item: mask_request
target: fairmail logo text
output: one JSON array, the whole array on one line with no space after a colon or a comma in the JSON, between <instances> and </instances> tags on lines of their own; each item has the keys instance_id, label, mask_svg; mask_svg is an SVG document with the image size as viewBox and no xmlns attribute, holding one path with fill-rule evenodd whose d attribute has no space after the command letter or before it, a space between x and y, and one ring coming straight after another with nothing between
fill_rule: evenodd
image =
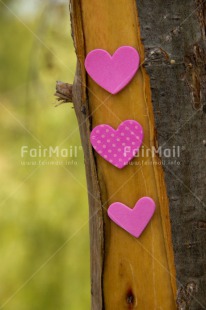
<instances>
[{"instance_id":1,"label":"fairmail logo text","mask_svg":"<svg viewBox=\"0 0 206 310\"><path fill-rule=\"evenodd\" d=\"M170 148L164 148L160 146L161 147L157 148L153 146L150 148L147 147L143 145L140 149L134 149L130 147L132 146L125 146L124 149L124 156L126 157L129 152L130 154L132 150L133 157L140 157L145 158L153 157L153 158L158 155L158 156L166 158L178 158L180 157L181 147L179 146L173 146Z\"/></svg>"}]
</instances>

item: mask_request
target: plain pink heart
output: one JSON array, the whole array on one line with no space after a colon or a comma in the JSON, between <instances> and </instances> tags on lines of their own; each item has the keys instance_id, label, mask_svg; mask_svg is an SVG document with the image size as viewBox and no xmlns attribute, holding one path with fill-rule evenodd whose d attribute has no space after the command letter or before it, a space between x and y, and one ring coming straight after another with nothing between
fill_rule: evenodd
<instances>
[{"instance_id":1,"label":"plain pink heart","mask_svg":"<svg viewBox=\"0 0 206 310\"><path fill-rule=\"evenodd\" d=\"M119 226L135 237L138 238L142 233L146 227L154 213L155 209L155 204L153 200L148 197L144 197L137 201L135 208L131 209L125 205L119 202L116 202L110 205L108 209L108 215L110 218L112 220Z\"/></svg>"},{"instance_id":2,"label":"plain pink heart","mask_svg":"<svg viewBox=\"0 0 206 310\"><path fill-rule=\"evenodd\" d=\"M98 154L100 155L106 160L115 166L120 169L124 167L138 152L143 140L143 129L141 125L137 121L131 120L126 120L120 124L116 131L111 126L104 124L97 126L93 129L91 133L90 138L91 143Z\"/></svg>"},{"instance_id":3,"label":"plain pink heart","mask_svg":"<svg viewBox=\"0 0 206 310\"><path fill-rule=\"evenodd\" d=\"M101 49L96 49L91 51L87 56L85 60L85 67L87 72L95 82L110 93L115 94L125 87L131 80L135 74L139 67L140 57L137 51L133 47L129 46L123 46L118 48L112 56L105 50Z\"/></svg>"}]
</instances>

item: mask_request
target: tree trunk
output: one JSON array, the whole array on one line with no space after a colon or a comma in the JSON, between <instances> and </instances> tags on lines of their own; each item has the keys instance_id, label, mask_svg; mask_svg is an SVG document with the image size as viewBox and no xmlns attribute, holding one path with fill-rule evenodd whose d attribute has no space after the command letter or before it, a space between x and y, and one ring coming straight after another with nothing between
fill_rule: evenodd
<instances>
[{"instance_id":1,"label":"tree trunk","mask_svg":"<svg viewBox=\"0 0 206 310\"><path fill-rule=\"evenodd\" d=\"M205 157L205 106L205 3L200 0L176 1L157 1L147 0L143 1L127 0L71 0L71 9L72 31L77 57L77 70L73 87L72 96L77 117L84 151L88 187L90 218L92 309L147 309L206 309L204 290L206 284L203 266L205 259L204 245L206 225L204 203L205 170L203 164ZM166 159L167 153L162 152L163 168L158 155L133 159L134 164L119 170L108 163L94 152L89 139L91 130L94 126L105 123L115 128L125 119L134 119L144 127L144 146L149 149L157 145L154 117L155 115L159 146L174 150L179 158ZM141 67L130 84L121 92L115 96L109 95L87 76L84 67L84 60L87 53L96 48L106 49L111 54L121 45L131 45L139 51L141 58ZM141 196L149 196L156 201L155 215L140 238L136 239L113 223L107 216L107 207L112 203L118 201L124 203L132 208ZM163 172L164 168L166 179L167 195ZM170 219L172 223L172 238L171 240ZM168 196L170 203L170 216L169 211ZM175 256L175 264L173 257L173 247Z\"/></svg>"}]
</instances>

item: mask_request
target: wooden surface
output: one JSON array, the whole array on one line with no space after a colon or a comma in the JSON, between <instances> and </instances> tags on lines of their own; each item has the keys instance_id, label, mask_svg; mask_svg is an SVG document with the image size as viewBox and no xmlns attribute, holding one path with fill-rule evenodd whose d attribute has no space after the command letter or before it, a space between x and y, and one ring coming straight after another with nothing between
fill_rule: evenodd
<instances>
[{"instance_id":1,"label":"wooden surface","mask_svg":"<svg viewBox=\"0 0 206 310\"><path fill-rule=\"evenodd\" d=\"M180 146L180 158L175 157L181 164L171 165L168 159L163 156L166 181L170 203L170 214L172 222L172 231L177 277L177 282L179 290L178 299L178 305L180 309L186 309L195 310L206 309L206 275L205 271L206 251L206 173L205 165L206 153L206 77L206 27L206 2L193 0L181 1L177 0L173 1L165 0L158 1L146 0L137 1L141 32L145 48L147 61L146 69L151 79L152 97L159 144L166 148L170 148ZM176 62L171 64L171 59Z\"/></svg>"},{"instance_id":2,"label":"wooden surface","mask_svg":"<svg viewBox=\"0 0 206 310\"><path fill-rule=\"evenodd\" d=\"M141 157L133 160L134 165L128 166L122 170L117 169L105 161L92 150L89 141L89 130L93 127L102 123L106 123L116 128L123 120L130 119L136 120L143 126L145 135L144 142L144 147L149 149L156 144L155 131L149 79L142 65L132 82L121 92L114 96L110 95L93 82L90 78L86 79L83 63L86 54L94 48L104 48L112 54L120 45L130 45L136 48L140 53L142 62L144 62L144 49L141 42L139 24L136 5L134 0L108 0L102 1L92 0L76 1L71 2L72 27L78 62L78 69L73 93L75 109L78 118L85 155L87 176L90 201L90 213L92 217L90 222L91 236L92 295L92 309L119 309L163 309L168 310L176 309L176 278L173 257L167 196L165 186L163 172L158 157ZM143 196L150 196L156 203L156 213L139 240L134 238L109 220L106 210L112 202L119 201L133 208L137 200Z\"/></svg>"}]
</instances>

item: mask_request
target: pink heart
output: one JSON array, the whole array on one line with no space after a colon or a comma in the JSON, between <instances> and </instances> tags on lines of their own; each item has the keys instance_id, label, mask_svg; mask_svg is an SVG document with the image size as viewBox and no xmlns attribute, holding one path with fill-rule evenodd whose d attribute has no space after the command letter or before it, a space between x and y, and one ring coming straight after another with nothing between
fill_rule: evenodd
<instances>
[{"instance_id":1,"label":"pink heart","mask_svg":"<svg viewBox=\"0 0 206 310\"><path fill-rule=\"evenodd\" d=\"M85 62L85 67L87 72L95 82L110 93L115 94L125 87L131 80L135 74L139 67L140 57L137 51L133 47L129 46L123 46L118 48L112 56L106 51L102 49L96 49L91 51L87 56Z\"/></svg>"},{"instance_id":2,"label":"pink heart","mask_svg":"<svg viewBox=\"0 0 206 310\"><path fill-rule=\"evenodd\" d=\"M100 155L106 160L118 168L122 168L135 156L139 149L142 143L143 137L143 129L141 125L137 121L131 120L126 120L120 124L117 130L114 129L108 125L105 124L97 126L93 129L91 133L90 138L91 143L98 154Z\"/></svg>"},{"instance_id":3,"label":"pink heart","mask_svg":"<svg viewBox=\"0 0 206 310\"><path fill-rule=\"evenodd\" d=\"M144 197L137 201L135 208L131 209L125 205L119 202L116 202L110 205L108 209L108 215L110 218L112 220L119 226L128 232L132 235L137 238L141 235L143 231L146 227L154 213L155 209L155 204L153 200L148 197Z\"/></svg>"}]
</instances>

